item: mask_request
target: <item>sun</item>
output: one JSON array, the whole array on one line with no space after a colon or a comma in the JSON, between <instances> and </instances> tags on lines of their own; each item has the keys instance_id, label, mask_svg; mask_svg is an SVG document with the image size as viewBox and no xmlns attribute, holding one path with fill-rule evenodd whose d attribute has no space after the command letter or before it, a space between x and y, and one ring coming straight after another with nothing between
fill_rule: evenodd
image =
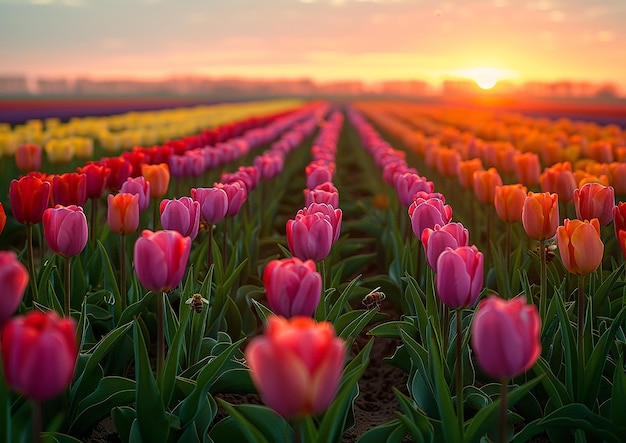
<instances>
[{"instance_id":1,"label":"sun","mask_svg":"<svg viewBox=\"0 0 626 443\"><path fill-rule=\"evenodd\" d=\"M469 67L465 68L458 68L447 71L448 75L452 75L454 77L473 81L480 88L484 90L489 90L495 87L500 81L518 78L518 73L514 71L492 67Z\"/></svg>"},{"instance_id":2,"label":"sun","mask_svg":"<svg viewBox=\"0 0 626 443\"><path fill-rule=\"evenodd\" d=\"M473 74L472 78L481 89L487 90L493 88L497 83L499 79L499 70L492 68L477 68Z\"/></svg>"}]
</instances>

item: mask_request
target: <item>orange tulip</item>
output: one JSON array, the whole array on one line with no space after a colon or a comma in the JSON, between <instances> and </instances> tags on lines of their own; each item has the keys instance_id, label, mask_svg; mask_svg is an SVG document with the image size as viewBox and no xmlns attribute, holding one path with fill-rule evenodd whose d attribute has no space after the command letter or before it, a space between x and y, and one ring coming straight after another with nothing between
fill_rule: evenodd
<instances>
[{"instance_id":1,"label":"orange tulip","mask_svg":"<svg viewBox=\"0 0 626 443\"><path fill-rule=\"evenodd\" d=\"M607 165L610 173L610 184L614 187L616 195L626 195L626 163L622 162L620 163L614 162Z\"/></svg>"},{"instance_id":2,"label":"orange tulip","mask_svg":"<svg viewBox=\"0 0 626 443\"><path fill-rule=\"evenodd\" d=\"M539 183L539 179L541 172L541 166L539 161L539 157L537 154L530 152L525 152L525 153L518 155L513 158L514 162L514 167L517 180L522 184L529 187L533 186Z\"/></svg>"},{"instance_id":3,"label":"orange tulip","mask_svg":"<svg viewBox=\"0 0 626 443\"><path fill-rule=\"evenodd\" d=\"M143 177L150 183L150 198L161 198L165 196L169 185L170 177L169 166L165 163L151 165L145 164L140 165Z\"/></svg>"},{"instance_id":4,"label":"orange tulip","mask_svg":"<svg viewBox=\"0 0 626 443\"><path fill-rule=\"evenodd\" d=\"M574 190L578 187L573 174L571 163L568 162L558 163L544 170L540 177L540 182L543 193L556 193L561 201L567 203L573 200Z\"/></svg>"},{"instance_id":5,"label":"orange tulip","mask_svg":"<svg viewBox=\"0 0 626 443\"><path fill-rule=\"evenodd\" d=\"M497 186L495 190L494 204L499 218L504 222L513 223L521 220L522 214L522 210L527 194L527 188L520 184L513 184L511 185Z\"/></svg>"},{"instance_id":6,"label":"orange tulip","mask_svg":"<svg viewBox=\"0 0 626 443\"><path fill-rule=\"evenodd\" d=\"M441 148L436 151L438 152L437 159L437 169L443 176L448 177L454 177L456 174L460 160L460 156L458 152L452 149Z\"/></svg>"},{"instance_id":7,"label":"orange tulip","mask_svg":"<svg viewBox=\"0 0 626 443\"><path fill-rule=\"evenodd\" d=\"M522 220L523 226L528 236L533 239L540 241L547 240L555 235L559 222L558 196L554 193L539 193L529 192L524 202L522 210Z\"/></svg>"},{"instance_id":8,"label":"orange tulip","mask_svg":"<svg viewBox=\"0 0 626 443\"><path fill-rule=\"evenodd\" d=\"M576 275L585 275L595 271L602 261L604 250L604 245L600 236L600 225L596 217L590 221L573 220L565 219L563 226L559 226L557 230L557 236L558 246L564 267L570 272Z\"/></svg>"},{"instance_id":9,"label":"orange tulip","mask_svg":"<svg viewBox=\"0 0 626 443\"><path fill-rule=\"evenodd\" d=\"M483 170L482 160L477 157L470 160L460 161L457 167L457 174L459 182L463 188L468 189L473 189L473 175L475 171Z\"/></svg>"},{"instance_id":10,"label":"orange tulip","mask_svg":"<svg viewBox=\"0 0 626 443\"><path fill-rule=\"evenodd\" d=\"M138 229L139 223L139 195L121 192L114 196L111 194L108 195L108 212L107 219L110 230L115 233L121 235L125 235Z\"/></svg>"},{"instance_id":11,"label":"orange tulip","mask_svg":"<svg viewBox=\"0 0 626 443\"><path fill-rule=\"evenodd\" d=\"M474 187L475 194L478 200L483 204L494 204L495 190L497 186L502 186L502 180L499 174L495 168L490 168L486 171L475 171L473 175Z\"/></svg>"}]
</instances>

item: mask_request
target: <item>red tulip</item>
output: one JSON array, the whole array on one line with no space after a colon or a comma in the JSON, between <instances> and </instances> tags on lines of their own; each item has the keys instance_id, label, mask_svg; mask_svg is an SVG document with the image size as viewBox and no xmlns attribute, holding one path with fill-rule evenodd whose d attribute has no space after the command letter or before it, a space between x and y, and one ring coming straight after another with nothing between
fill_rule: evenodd
<instances>
[{"instance_id":1,"label":"red tulip","mask_svg":"<svg viewBox=\"0 0 626 443\"><path fill-rule=\"evenodd\" d=\"M15 153L15 161L18 168L23 171L27 172L40 169L42 161L42 151L41 146L33 143L28 143L19 146Z\"/></svg>"},{"instance_id":2,"label":"red tulip","mask_svg":"<svg viewBox=\"0 0 626 443\"><path fill-rule=\"evenodd\" d=\"M88 237L88 232L87 221L84 213L82 207L74 205L66 206L58 205L54 208L49 208L43 213L43 219L44 235L49 246L53 252L66 258L79 254L83 250L86 245Z\"/></svg>"},{"instance_id":3,"label":"red tulip","mask_svg":"<svg viewBox=\"0 0 626 443\"><path fill-rule=\"evenodd\" d=\"M600 225L608 225L613 219L613 208L615 205L615 199L614 190L611 186L607 186L597 183L587 183L580 188L574 191L574 201L577 217L581 220L590 220L594 218L598 219Z\"/></svg>"},{"instance_id":4,"label":"red tulip","mask_svg":"<svg viewBox=\"0 0 626 443\"><path fill-rule=\"evenodd\" d=\"M288 318L296 315L312 316L319 302L321 296L322 282L321 275L316 272L315 264L312 260L302 261L296 257L279 260L271 260L263 271L263 282L266 289L267 298L270 309L275 313Z\"/></svg>"},{"instance_id":5,"label":"red tulip","mask_svg":"<svg viewBox=\"0 0 626 443\"><path fill-rule=\"evenodd\" d=\"M66 173L61 175L55 175L52 184L52 195L55 205L60 205L67 206L71 205L84 206L87 198L87 183L85 174L73 173Z\"/></svg>"},{"instance_id":6,"label":"red tulip","mask_svg":"<svg viewBox=\"0 0 626 443\"><path fill-rule=\"evenodd\" d=\"M107 219L108 225L111 231L119 235L125 235L138 229L139 223L139 194L121 193L115 195L109 194L107 200L108 206Z\"/></svg>"},{"instance_id":7,"label":"red tulip","mask_svg":"<svg viewBox=\"0 0 626 443\"><path fill-rule=\"evenodd\" d=\"M559 217L558 198L557 194L529 192L525 200L522 212L522 221L524 229L529 237L536 240L543 241L553 237L559 224Z\"/></svg>"},{"instance_id":8,"label":"red tulip","mask_svg":"<svg viewBox=\"0 0 626 443\"><path fill-rule=\"evenodd\" d=\"M160 204L160 217L163 228L169 230L176 230L184 236L190 237L192 241L197 235L199 227L200 213L201 215L199 202L193 200L189 197L182 197L179 199L174 199L170 200L166 199L162 200Z\"/></svg>"},{"instance_id":9,"label":"red tulip","mask_svg":"<svg viewBox=\"0 0 626 443\"><path fill-rule=\"evenodd\" d=\"M621 249L624 257L626 258L626 230L622 230L617 233L617 239Z\"/></svg>"},{"instance_id":10,"label":"red tulip","mask_svg":"<svg viewBox=\"0 0 626 443\"><path fill-rule=\"evenodd\" d=\"M14 217L18 222L26 225L39 223L42 220L43 214L48 205L50 197L50 183L33 176L26 176L16 180L11 181L9 194L12 213Z\"/></svg>"},{"instance_id":11,"label":"red tulip","mask_svg":"<svg viewBox=\"0 0 626 443\"><path fill-rule=\"evenodd\" d=\"M484 265L484 255L474 246L461 246L455 249L447 248L438 256L436 267L436 280L437 294L443 303L452 309L466 308L475 304L483 287Z\"/></svg>"},{"instance_id":12,"label":"red tulip","mask_svg":"<svg viewBox=\"0 0 626 443\"><path fill-rule=\"evenodd\" d=\"M121 157L126 161L130 163L131 167L131 171L130 176L134 178L142 175L142 167L148 160L147 154L136 148L131 151L127 151L122 153Z\"/></svg>"},{"instance_id":13,"label":"red tulip","mask_svg":"<svg viewBox=\"0 0 626 443\"><path fill-rule=\"evenodd\" d=\"M455 249L461 246L467 246L469 242L469 231L460 223L449 223L442 226L436 224L434 229L426 228L422 231L421 239L424 249L428 264L432 269L436 271L437 261L441 253L447 248Z\"/></svg>"},{"instance_id":14,"label":"red tulip","mask_svg":"<svg viewBox=\"0 0 626 443\"><path fill-rule=\"evenodd\" d=\"M6 224L7 217L2 202L0 202L0 234L2 233Z\"/></svg>"},{"instance_id":15,"label":"red tulip","mask_svg":"<svg viewBox=\"0 0 626 443\"><path fill-rule=\"evenodd\" d=\"M225 190L219 187L214 187L210 188L191 188L191 197L200 204L201 219L212 226L220 222L226 215L228 208L228 196Z\"/></svg>"},{"instance_id":16,"label":"red tulip","mask_svg":"<svg viewBox=\"0 0 626 443\"><path fill-rule=\"evenodd\" d=\"M245 350L245 358L251 370L251 377L265 403L285 418L300 417L323 412L329 405L336 394L341 377L346 350L344 341L336 337L332 324L328 322L316 323L313 319L306 317L294 317L289 320L279 317L270 317L265 333L253 339Z\"/></svg>"},{"instance_id":17,"label":"red tulip","mask_svg":"<svg viewBox=\"0 0 626 443\"><path fill-rule=\"evenodd\" d=\"M119 191L123 184L131 175L133 167L130 162L121 157L115 157L111 158L107 158L103 159L103 163L111 170L106 181L105 188L111 191Z\"/></svg>"},{"instance_id":18,"label":"red tulip","mask_svg":"<svg viewBox=\"0 0 626 443\"><path fill-rule=\"evenodd\" d=\"M540 332L541 320L535 305L526 305L525 297L517 297L507 301L501 299L496 296L490 296L481 302L472 322L471 333L472 346L480 366L488 376L498 379L506 379L516 377L531 368L541 354Z\"/></svg>"},{"instance_id":19,"label":"red tulip","mask_svg":"<svg viewBox=\"0 0 626 443\"><path fill-rule=\"evenodd\" d=\"M79 167L77 170L78 173L85 174L86 178L86 196L90 199L95 199L100 197L104 191L106 182L111 171L106 165L93 162L89 162L83 167Z\"/></svg>"},{"instance_id":20,"label":"red tulip","mask_svg":"<svg viewBox=\"0 0 626 443\"><path fill-rule=\"evenodd\" d=\"M2 289L2 297L0 301L0 326L9 318L10 318L17 309L20 304L29 279L28 271L17 258L16 254L11 251L0 251L0 286Z\"/></svg>"},{"instance_id":21,"label":"red tulip","mask_svg":"<svg viewBox=\"0 0 626 443\"><path fill-rule=\"evenodd\" d=\"M618 237L618 231L626 231L626 202L618 202L616 206L614 206L613 211L613 215L614 227L616 238Z\"/></svg>"},{"instance_id":22,"label":"red tulip","mask_svg":"<svg viewBox=\"0 0 626 443\"><path fill-rule=\"evenodd\" d=\"M557 228L557 236L558 246L564 267L570 272L577 275L585 275L595 271L602 261L604 250L604 245L600 236L600 225L596 217L590 221L573 220L565 219L564 225Z\"/></svg>"},{"instance_id":23,"label":"red tulip","mask_svg":"<svg viewBox=\"0 0 626 443\"><path fill-rule=\"evenodd\" d=\"M46 313L34 310L21 317L16 317L8 321L2 329L2 355L6 382L14 390L27 397L37 401L44 401L55 397L65 390L72 378L78 353L78 349L76 341L75 321L70 317L60 319L54 311Z\"/></svg>"},{"instance_id":24,"label":"red tulip","mask_svg":"<svg viewBox=\"0 0 626 443\"><path fill-rule=\"evenodd\" d=\"M134 248L134 263L136 275L143 286L149 290L157 292L166 292L176 287L182 280L188 261L191 245L191 238L182 236L178 231L156 231L144 230L136 242Z\"/></svg>"}]
</instances>

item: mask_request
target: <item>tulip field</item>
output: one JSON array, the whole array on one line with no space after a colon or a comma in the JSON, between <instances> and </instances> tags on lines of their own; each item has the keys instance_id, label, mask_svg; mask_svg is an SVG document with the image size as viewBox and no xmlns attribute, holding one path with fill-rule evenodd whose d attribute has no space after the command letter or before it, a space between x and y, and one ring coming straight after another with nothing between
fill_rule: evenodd
<instances>
[{"instance_id":1,"label":"tulip field","mask_svg":"<svg viewBox=\"0 0 626 443\"><path fill-rule=\"evenodd\" d=\"M0 124L0 441L7 442L382 442L626 442L626 267L626 129L617 125L458 106L394 101L358 101L343 105L322 101L276 100L136 112L96 117L32 119L18 125Z\"/></svg>"}]
</instances>

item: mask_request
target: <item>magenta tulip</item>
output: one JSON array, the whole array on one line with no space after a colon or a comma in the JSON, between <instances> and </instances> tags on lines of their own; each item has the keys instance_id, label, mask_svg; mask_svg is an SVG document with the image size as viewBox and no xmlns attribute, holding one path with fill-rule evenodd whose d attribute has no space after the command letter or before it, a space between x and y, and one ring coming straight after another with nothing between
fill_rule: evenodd
<instances>
[{"instance_id":1,"label":"magenta tulip","mask_svg":"<svg viewBox=\"0 0 626 443\"><path fill-rule=\"evenodd\" d=\"M472 322L471 335L472 346L476 355L479 365L488 376L498 379L506 379L518 376L531 368L541 354L540 331L541 320L535 305L527 305L524 297L517 297L507 301L494 296L490 296L481 302Z\"/></svg>"},{"instance_id":2,"label":"magenta tulip","mask_svg":"<svg viewBox=\"0 0 626 443\"><path fill-rule=\"evenodd\" d=\"M2 288L2 295L0 298L0 326L9 318L14 314L20 304L29 279L28 271L17 258L16 254L11 251L0 251L0 288Z\"/></svg>"},{"instance_id":3,"label":"magenta tulip","mask_svg":"<svg viewBox=\"0 0 626 443\"><path fill-rule=\"evenodd\" d=\"M126 193L135 194L139 196L139 208L140 212L147 210L150 204L150 182L142 176L137 176L139 177L133 178L129 177L122 185L120 189L120 193Z\"/></svg>"},{"instance_id":4,"label":"magenta tulip","mask_svg":"<svg viewBox=\"0 0 626 443\"><path fill-rule=\"evenodd\" d=\"M164 229L177 231L183 235L189 237L194 240L198 233L200 216L200 203L191 199L190 197L181 197L179 200L175 199L171 200L165 199L161 201L160 205L161 223Z\"/></svg>"},{"instance_id":5,"label":"magenta tulip","mask_svg":"<svg viewBox=\"0 0 626 443\"><path fill-rule=\"evenodd\" d=\"M320 213L329 221L333 229L333 243L336 242L339 237L341 229L342 215L341 209L336 209L332 206L324 203L313 203L308 206L298 211L296 218L300 215L304 216L315 213Z\"/></svg>"},{"instance_id":6,"label":"magenta tulip","mask_svg":"<svg viewBox=\"0 0 626 443\"><path fill-rule=\"evenodd\" d=\"M70 317L61 319L53 310L47 313L34 310L21 317L16 317L9 320L2 329L1 345L4 371L7 384L13 389L23 395L36 401L44 401L55 397L65 390L72 378L77 358L78 352L75 321Z\"/></svg>"},{"instance_id":7,"label":"magenta tulip","mask_svg":"<svg viewBox=\"0 0 626 443\"><path fill-rule=\"evenodd\" d=\"M469 234L467 229L460 223L449 223L443 226L435 225L435 229L425 228L422 232L421 241L423 245L428 265L436 272L437 261L441 253L447 248L455 249L461 246L467 246L469 243Z\"/></svg>"},{"instance_id":8,"label":"magenta tulip","mask_svg":"<svg viewBox=\"0 0 626 443\"><path fill-rule=\"evenodd\" d=\"M233 183L214 183L214 187L221 189L226 192L228 199L228 207L226 212L226 216L233 216L237 214L241 208L247 197L247 193L245 185L235 182Z\"/></svg>"},{"instance_id":9,"label":"magenta tulip","mask_svg":"<svg viewBox=\"0 0 626 443\"><path fill-rule=\"evenodd\" d=\"M194 201L199 202L201 215L202 220L210 225L214 225L220 222L226 215L228 208L228 196L223 188L216 187L210 188L191 188L191 195Z\"/></svg>"},{"instance_id":10,"label":"magenta tulip","mask_svg":"<svg viewBox=\"0 0 626 443\"><path fill-rule=\"evenodd\" d=\"M291 219L287 221L286 230L288 245L292 255L303 260L311 259L317 262L323 260L329 253L332 245L334 236L333 227L328 217L320 213L313 213L306 215L298 214L295 219Z\"/></svg>"},{"instance_id":11,"label":"magenta tulip","mask_svg":"<svg viewBox=\"0 0 626 443\"><path fill-rule=\"evenodd\" d=\"M328 322L316 322L308 317L294 317L289 320L274 316L269 318L268 325L264 334L253 339L245 350L245 358L251 370L251 377L263 400L267 405L285 418L302 417L323 412L329 405L335 396L340 382L346 350L345 342L336 336L332 324Z\"/></svg>"},{"instance_id":12,"label":"magenta tulip","mask_svg":"<svg viewBox=\"0 0 626 443\"><path fill-rule=\"evenodd\" d=\"M451 309L460 309L475 305L483 287L484 261L484 255L474 246L462 246L455 249L448 248L439 255L436 267L436 283L437 293L441 301Z\"/></svg>"},{"instance_id":13,"label":"magenta tulip","mask_svg":"<svg viewBox=\"0 0 626 443\"><path fill-rule=\"evenodd\" d=\"M82 207L73 205L67 206L58 205L54 208L50 208L46 209L43 215L43 219L44 235L49 246L53 252L66 258L74 256L80 253L86 245L88 237L88 230L87 221Z\"/></svg>"},{"instance_id":14,"label":"magenta tulip","mask_svg":"<svg viewBox=\"0 0 626 443\"><path fill-rule=\"evenodd\" d=\"M313 190L305 189L304 191L305 201L305 205L308 206L313 203L325 203L335 208L339 208L339 196L337 188L330 182L326 182L316 186Z\"/></svg>"},{"instance_id":15,"label":"magenta tulip","mask_svg":"<svg viewBox=\"0 0 626 443\"><path fill-rule=\"evenodd\" d=\"M444 203L441 199L435 198L424 199L418 198L408 207L408 213L411 220L412 229L416 237L421 238L422 231L427 228L434 229L435 225L443 226L451 220L452 214L452 208Z\"/></svg>"},{"instance_id":16,"label":"magenta tulip","mask_svg":"<svg viewBox=\"0 0 626 443\"><path fill-rule=\"evenodd\" d=\"M434 186L432 182L425 179L417 174L410 172L405 172L396 176L395 185L396 192L401 205L408 207L414 200L416 193L421 192L432 193L434 190Z\"/></svg>"},{"instance_id":17,"label":"magenta tulip","mask_svg":"<svg viewBox=\"0 0 626 443\"><path fill-rule=\"evenodd\" d=\"M191 238L182 236L178 231L162 231L153 232L149 230L144 230L136 242L134 248L134 263L136 275L143 286L149 290L157 292L166 292L176 287L182 280L188 261L191 245Z\"/></svg>"},{"instance_id":18,"label":"magenta tulip","mask_svg":"<svg viewBox=\"0 0 626 443\"><path fill-rule=\"evenodd\" d=\"M274 313L288 318L297 315L312 316L319 302L321 296L322 282L321 275L316 271L315 264L312 260L302 261L296 257L286 259L270 261L263 271L263 281L266 291L269 307Z\"/></svg>"}]
</instances>

